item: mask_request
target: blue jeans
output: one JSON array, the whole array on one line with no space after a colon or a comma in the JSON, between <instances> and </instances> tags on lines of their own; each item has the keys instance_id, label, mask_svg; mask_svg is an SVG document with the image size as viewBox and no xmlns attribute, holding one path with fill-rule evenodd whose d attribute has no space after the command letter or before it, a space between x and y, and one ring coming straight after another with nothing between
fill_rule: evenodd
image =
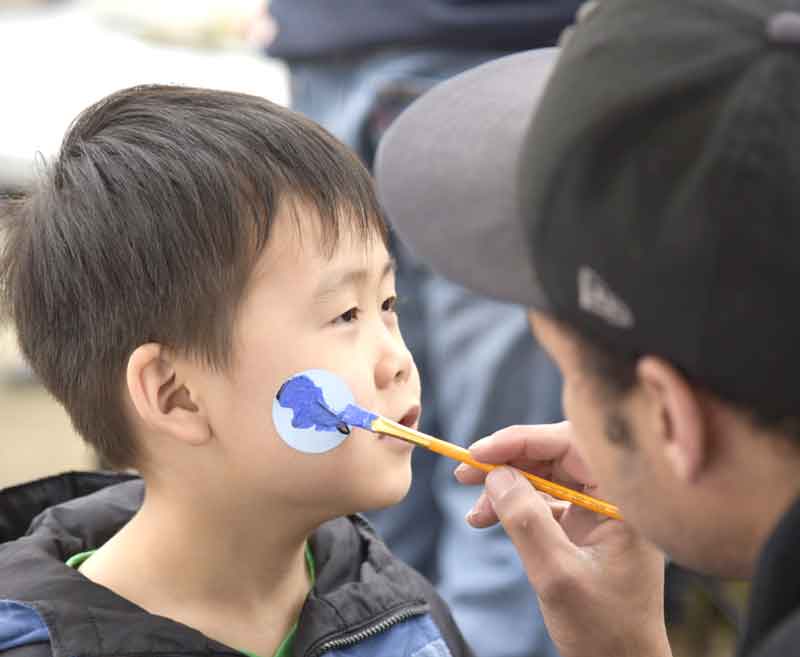
<instances>
[{"instance_id":1,"label":"blue jeans","mask_svg":"<svg viewBox=\"0 0 800 657\"><path fill-rule=\"evenodd\" d=\"M407 300L399 305L403 334L417 362L423 381L423 431L465 445L508 424L549 422L561 419L560 400L561 380L556 369L532 337L523 309L483 298L430 273L397 243L398 296ZM418 448L413 456L414 479L410 493L401 504L369 516L393 552L433 580L474 652L482 657L558 657L547 634L536 600L512 543L500 527L477 531L463 521L480 491L458 485L451 474L456 463ZM370 166L378 136L391 119L391 110L438 82L501 53L476 52L390 51L310 62L289 62L292 107L317 121L357 151Z\"/></svg>"}]
</instances>

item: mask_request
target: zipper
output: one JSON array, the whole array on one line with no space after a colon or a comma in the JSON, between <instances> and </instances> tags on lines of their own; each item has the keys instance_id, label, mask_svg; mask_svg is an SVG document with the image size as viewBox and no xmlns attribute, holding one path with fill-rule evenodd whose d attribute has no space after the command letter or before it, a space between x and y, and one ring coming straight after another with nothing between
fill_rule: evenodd
<instances>
[{"instance_id":1,"label":"zipper","mask_svg":"<svg viewBox=\"0 0 800 657\"><path fill-rule=\"evenodd\" d=\"M317 657L330 650L350 647L362 641L375 636L413 617L425 614L429 609L428 603L409 606L388 615L375 623L355 632L338 637L324 642L307 653L307 657Z\"/></svg>"}]
</instances>

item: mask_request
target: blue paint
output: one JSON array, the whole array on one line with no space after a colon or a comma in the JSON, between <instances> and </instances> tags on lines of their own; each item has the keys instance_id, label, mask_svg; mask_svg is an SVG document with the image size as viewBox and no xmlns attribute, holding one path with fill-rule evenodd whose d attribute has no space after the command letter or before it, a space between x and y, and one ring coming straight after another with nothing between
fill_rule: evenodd
<instances>
[{"instance_id":1,"label":"blue paint","mask_svg":"<svg viewBox=\"0 0 800 657\"><path fill-rule=\"evenodd\" d=\"M372 422L378 418L378 416L354 404L349 404L338 416L346 425L359 427L368 430L372 431Z\"/></svg>"},{"instance_id":2,"label":"blue paint","mask_svg":"<svg viewBox=\"0 0 800 657\"><path fill-rule=\"evenodd\" d=\"M347 411L348 406L355 405L355 399L347 384L338 376L330 371L319 369L310 369L296 374L283 385L273 400L272 409L272 420L278 435L287 445L296 450L308 454L321 454L337 448L347 439L350 433L350 427L339 415L352 415Z\"/></svg>"},{"instance_id":3,"label":"blue paint","mask_svg":"<svg viewBox=\"0 0 800 657\"><path fill-rule=\"evenodd\" d=\"M370 430L372 423L378 416L367 411L354 404L348 404L342 411L337 412L326 403L322 388L318 386L306 374L300 374L288 380L278 392L277 399L281 406L292 410L293 414L291 422L292 426L299 429L305 429L309 428L321 431L349 433L349 427L354 426Z\"/></svg>"}]
</instances>

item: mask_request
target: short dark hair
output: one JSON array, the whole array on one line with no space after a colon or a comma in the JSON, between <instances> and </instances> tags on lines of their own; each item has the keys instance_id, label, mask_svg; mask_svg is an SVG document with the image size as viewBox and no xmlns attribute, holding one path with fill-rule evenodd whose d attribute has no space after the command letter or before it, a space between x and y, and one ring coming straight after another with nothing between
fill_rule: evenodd
<instances>
[{"instance_id":1,"label":"short dark hair","mask_svg":"<svg viewBox=\"0 0 800 657\"><path fill-rule=\"evenodd\" d=\"M16 327L20 348L45 386L66 408L78 432L114 467L135 466L137 450L123 411L122 384L128 356L141 344L154 341L220 369L229 365L235 312L253 268L268 239L279 205L292 207L296 222L303 207L317 212L323 251L333 253L343 224L367 240L377 237L387 243L386 227L367 171L347 148L314 122L258 96L176 86L140 86L116 92L82 112L68 130L59 153L30 194L10 204L0 258L1 298Z\"/></svg>"},{"instance_id":2,"label":"short dark hair","mask_svg":"<svg viewBox=\"0 0 800 657\"><path fill-rule=\"evenodd\" d=\"M637 381L636 367L638 358L629 354L623 354L615 353L593 341L588 340L582 336L578 336L578 341L582 367L601 383L603 392L609 399L617 399L626 395L633 389Z\"/></svg>"},{"instance_id":3,"label":"short dark hair","mask_svg":"<svg viewBox=\"0 0 800 657\"><path fill-rule=\"evenodd\" d=\"M578 341L581 360L581 365L599 384L601 393L607 401L614 402L630 393L637 383L637 365L640 355L617 352L582 333L569 328ZM699 384L684 372L681 373L688 381L698 387L703 388L737 409L752 422L754 427L774 434L783 436L800 444L800 415L788 415L774 408L770 404L748 405L730 399L710 387ZM632 435L617 416L612 415L607 423L606 430L613 442L629 446L633 445Z\"/></svg>"}]
</instances>

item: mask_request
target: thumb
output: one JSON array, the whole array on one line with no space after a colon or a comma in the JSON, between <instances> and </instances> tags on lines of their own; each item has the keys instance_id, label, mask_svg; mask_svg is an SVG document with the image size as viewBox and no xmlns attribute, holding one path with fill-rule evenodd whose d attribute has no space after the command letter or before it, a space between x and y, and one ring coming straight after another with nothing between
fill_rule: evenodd
<instances>
[{"instance_id":1,"label":"thumb","mask_svg":"<svg viewBox=\"0 0 800 657\"><path fill-rule=\"evenodd\" d=\"M576 556L577 550L555 518L549 505L527 480L511 467L499 467L486 476L486 491L493 508L505 530L516 547L531 583L541 596L546 594L549 587L571 571L569 564Z\"/></svg>"}]
</instances>

